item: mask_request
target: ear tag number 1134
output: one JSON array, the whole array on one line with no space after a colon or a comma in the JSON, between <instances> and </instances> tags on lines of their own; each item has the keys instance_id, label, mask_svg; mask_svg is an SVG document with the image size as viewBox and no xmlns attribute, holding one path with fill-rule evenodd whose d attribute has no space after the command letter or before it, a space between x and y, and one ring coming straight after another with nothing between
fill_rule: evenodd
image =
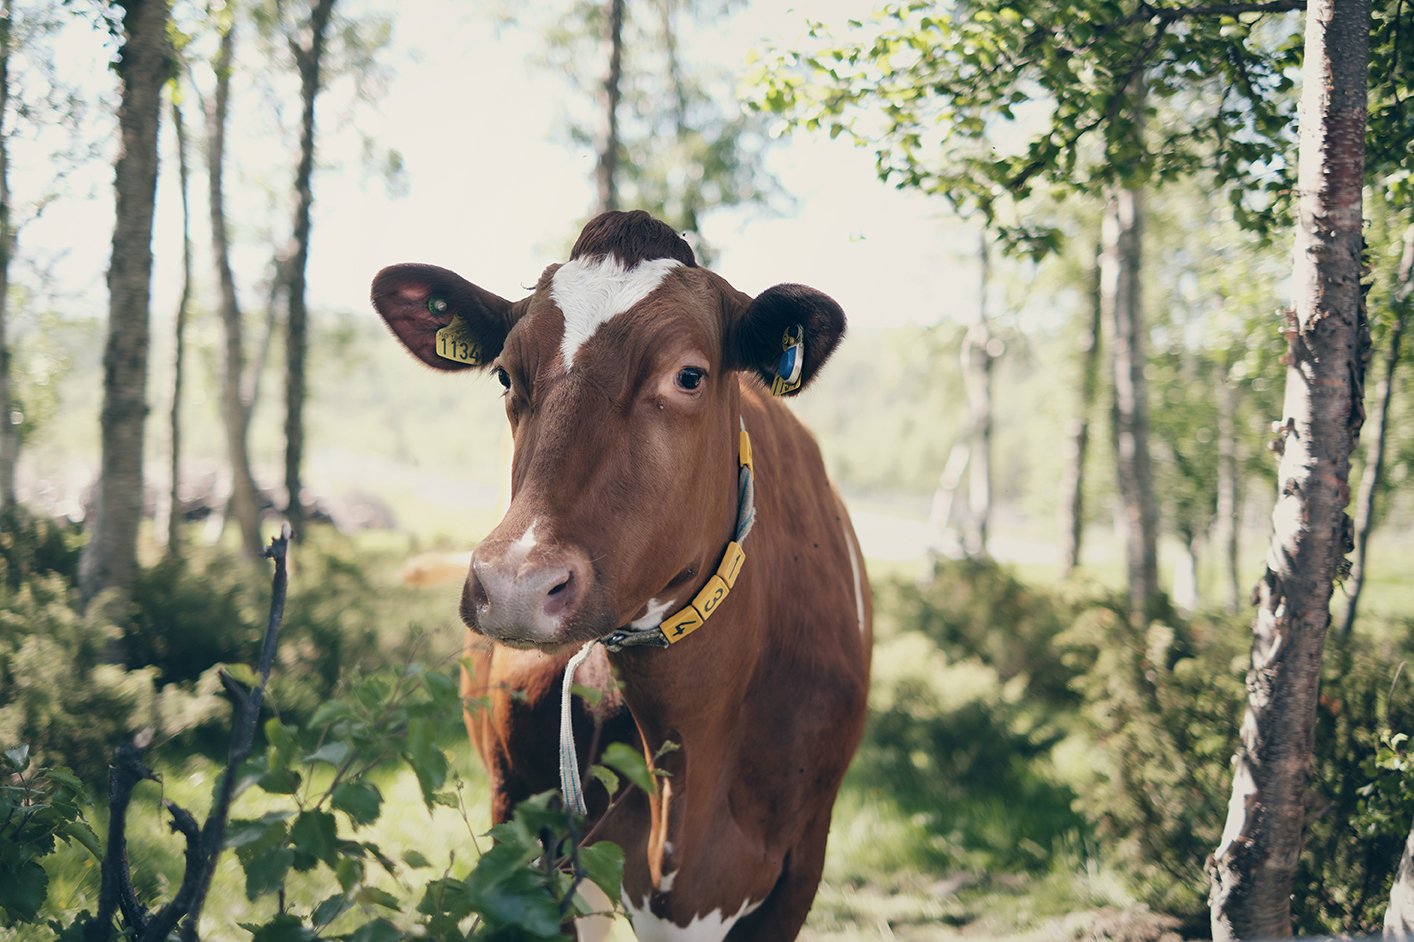
<instances>
[{"instance_id":1,"label":"ear tag number 1134","mask_svg":"<svg viewBox=\"0 0 1414 942\"><path fill-rule=\"evenodd\" d=\"M451 322L436 332L436 354L442 358L471 365L480 365L482 361L482 348L475 335L463 317L458 313Z\"/></svg>"}]
</instances>

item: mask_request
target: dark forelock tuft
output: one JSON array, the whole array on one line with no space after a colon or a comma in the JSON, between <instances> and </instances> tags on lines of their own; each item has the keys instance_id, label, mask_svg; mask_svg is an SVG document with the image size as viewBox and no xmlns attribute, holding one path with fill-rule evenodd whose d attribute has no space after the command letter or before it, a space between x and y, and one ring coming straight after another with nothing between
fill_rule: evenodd
<instances>
[{"instance_id":1,"label":"dark forelock tuft","mask_svg":"<svg viewBox=\"0 0 1414 942\"><path fill-rule=\"evenodd\" d=\"M628 269L644 261L666 258L675 259L690 267L697 267L692 247L669 226L641 210L628 212L610 211L597 216L585 226L571 252L571 260L584 256L600 256L612 254Z\"/></svg>"}]
</instances>

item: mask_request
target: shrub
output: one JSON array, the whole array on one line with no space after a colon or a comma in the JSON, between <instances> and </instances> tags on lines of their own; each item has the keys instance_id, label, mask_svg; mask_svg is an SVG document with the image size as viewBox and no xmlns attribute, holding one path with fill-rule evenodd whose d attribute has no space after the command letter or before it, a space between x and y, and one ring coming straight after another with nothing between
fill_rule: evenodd
<instances>
[{"instance_id":1,"label":"shrub","mask_svg":"<svg viewBox=\"0 0 1414 942\"><path fill-rule=\"evenodd\" d=\"M1398 770L1389 746L1392 731L1414 731L1414 699L1406 681L1396 682L1403 660L1409 657L1409 645L1378 644L1357 633L1343 640L1333 635L1327 643L1316 723L1312 781L1312 802L1293 903L1293 923L1298 932L1314 934L1380 932L1392 882L1411 823L1414 806L1414 783L1408 770ZM1378 761L1383 741L1387 753L1383 769Z\"/></svg>"},{"instance_id":2,"label":"shrub","mask_svg":"<svg viewBox=\"0 0 1414 942\"><path fill-rule=\"evenodd\" d=\"M1171 624L1155 621L1146 630L1135 627L1123 613L1123 603L1113 600L1088 607L1057 640L1078 675L1074 685L1085 700L1074 733L1057 751L1057 762L1078 796L1077 807L1093 825L1103 859L1130 872L1143 898L1156 908L1187 915L1201 913L1206 907L1207 880L1203 862L1216 847L1224 822L1231 778L1230 765L1245 697L1245 633L1237 619Z\"/></svg>"},{"instance_id":3,"label":"shrub","mask_svg":"<svg viewBox=\"0 0 1414 942\"><path fill-rule=\"evenodd\" d=\"M923 589L900 583L878 586L878 626L869 724L851 775L852 786L884 792L930 836L937 863L950 867L1012 869L1046 867L1060 839L1074 840L1086 823L1071 807L1075 795L1050 772L1049 751L1064 735L1073 695L1065 688L1069 673L1050 641L1065 625L1065 607L1046 593L1028 588L995 563L944 562L933 585Z\"/></svg>"}]
</instances>

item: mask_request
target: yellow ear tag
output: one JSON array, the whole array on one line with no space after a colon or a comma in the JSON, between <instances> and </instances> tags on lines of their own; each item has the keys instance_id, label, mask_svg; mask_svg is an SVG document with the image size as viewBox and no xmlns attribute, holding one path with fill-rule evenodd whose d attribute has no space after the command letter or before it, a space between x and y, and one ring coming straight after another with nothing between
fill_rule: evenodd
<instances>
[{"instance_id":1,"label":"yellow ear tag","mask_svg":"<svg viewBox=\"0 0 1414 942\"><path fill-rule=\"evenodd\" d=\"M436 332L436 353L442 358L472 365L480 365L482 361L482 347L464 317L458 313L451 322Z\"/></svg>"}]
</instances>

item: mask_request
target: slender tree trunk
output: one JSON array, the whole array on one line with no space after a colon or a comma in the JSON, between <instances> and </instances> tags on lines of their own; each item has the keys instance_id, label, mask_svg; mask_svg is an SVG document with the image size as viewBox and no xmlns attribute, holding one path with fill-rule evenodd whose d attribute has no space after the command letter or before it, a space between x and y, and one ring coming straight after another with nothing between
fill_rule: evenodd
<instances>
[{"instance_id":1,"label":"slender tree trunk","mask_svg":"<svg viewBox=\"0 0 1414 942\"><path fill-rule=\"evenodd\" d=\"M625 0L605 0L605 18L604 45L608 54L608 64L603 86L601 139L596 172L599 212L620 209L618 187L618 160L620 144L618 129L618 109L621 97L622 59L622 35L625 12Z\"/></svg>"},{"instance_id":2,"label":"slender tree trunk","mask_svg":"<svg viewBox=\"0 0 1414 942\"><path fill-rule=\"evenodd\" d=\"M9 145L11 130L7 123L10 109L9 63L12 40L12 1L5 0L0 7L0 511L7 511L15 505L15 476L20 440L18 429L12 420L13 406L11 371L11 353L8 332L9 307L8 302L9 270L16 243L11 216L9 177Z\"/></svg>"},{"instance_id":3,"label":"slender tree trunk","mask_svg":"<svg viewBox=\"0 0 1414 942\"><path fill-rule=\"evenodd\" d=\"M216 84L208 112L208 175L213 257L220 290L220 310L223 327L225 355L222 388L223 415L231 474L230 510L240 530L243 552L248 559L259 560L263 555L256 487L251 473L248 449L248 434L251 410L242 393L245 366L242 317L230 264L223 182L225 138L235 27L233 19L224 30L214 65Z\"/></svg>"},{"instance_id":4,"label":"slender tree trunk","mask_svg":"<svg viewBox=\"0 0 1414 942\"><path fill-rule=\"evenodd\" d=\"M1083 358L1081 366L1080 399L1076 418L1070 424L1069 460L1062 481L1060 507L1060 531L1062 539L1062 578L1069 578L1079 565L1084 527L1084 467L1089 441L1089 419L1096 399L1098 387L1102 324L1102 309L1099 284L1099 252L1097 248L1095 279L1091 295L1091 320L1088 331L1082 338Z\"/></svg>"},{"instance_id":5,"label":"slender tree trunk","mask_svg":"<svg viewBox=\"0 0 1414 942\"><path fill-rule=\"evenodd\" d=\"M1391 294L1391 308L1394 318L1390 330L1385 357L1385 372L1376 389L1374 399L1373 434L1368 441L1365 467L1356 504L1355 531L1355 554L1348 583L1348 599L1340 629L1341 637L1349 635L1354 626L1364 579L1369 534L1373 527L1375 498L1382 475L1390 407L1395 385L1394 380L1399 361L1402 336L1408 311L1408 301L1414 286L1414 224L1406 230L1404 249L1396 285Z\"/></svg>"},{"instance_id":6,"label":"slender tree trunk","mask_svg":"<svg viewBox=\"0 0 1414 942\"><path fill-rule=\"evenodd\" d=\"M170 483L166 524L166 551L169 557L180 557L182 549L180 494L181 411L183 397L185 334L192 286L193 246L190 229L188 142L179 94L173 94L172 111L176 135L182 207L183 254L183 279L180 299L176 311L174 331L174 360L170 421Z\"/></svg>"},{"instance_id":7,"label":"slender tree trunk","mask_svg":"<svg viewBox=\"0 0 1414 942\"><path fill-rule=\"evenodd\" d=\"M143 461L152 256L151 242L158 162L158 137L162 86L170 74L170 48L167 36L168 9L165 0L129 0L123 7L124 41L116 67L122 84L119 117L121 145L115 168L116 215L109 277L110 307L103 362L104 388L101 415L101 460L89 540L80 557L80 590L86 600L108 586L129 589L136 572L138 531L143 509Z\"/></svg>"},{"instance_id":8,"label":"slender tree trunk","mask_svg":"<svg viewBox=\"0 0 1414 942\"><path fill-rule=\"evenodd\" d=\"M1140 276L1143 218L1142 193L1121 188L1111 196L1104 221L1101 267L1101 302L1109 337L1114 372L1113 436L1122 518L1125 531L1130 606L1133 617L1147 620L1154 612L1159 599L1157 560L1157 518L1148 441L1149 431L1147 384L1145 377L1144 326L1140 301Z\"/></svg>"},{"instance_id":9,"label":"slender tree trunk","mask_svg":"<svg viewBox=\"0 0 1414 942\"><path fill-rule=\"evenodd\" d=\"M1285 331L1289 343L1276 504L1265 575L1259 584L1247 702L1234 768L1233 789L1223 836L1210 865L1213 940L1285 938L1291 934L1290 899L1303 841L1318 690L1334 573L1352 526L1343 511L1348 501L1349 458L1363 421L1362 388L1368 337L1361 289L1362 205L1370 11L1368 0L1312 0L1307 9L1298 185L1298 220L1292 286L1295 312Z\"/></svg>"},{"instance_id":10,"label":"slender tree trunk","mask_svg":"<svg viewBox=\"0 0 1414 942\"><path fill-rule=\"evenodd\" d=\"M321 88L322 53L335 0L319 0L311 10L307 30L308 48L292 39L290 45L301 76L302 113L299 161L295 181L296 207L293 226L294 250L285 272L288 278L288 302L286 344L286 434L285 479L287 494L286 516L298 541L304 537L304 519L302 469L304 446L303 408L306 395L307 314L306 301L306 275L311 229L312 183L315 143L315 100Z\"/></svg>"},{"instance_id":11,"label":"slender tree trunk","mask_svg":"<svg viewBox=\"0 0 1414 942\"><path fill-rule=\"evenodd\" d=\"M978 317L966 334L961 349L962 366L971 414L969 460L968 502L969 510L964 546L970 557L985 557L991 504L990 446L992 418L990 387L992 360L991 345L992 341L987 308L987 294L990 275L990 258L984 233L979 249L980 268Z\"/></svg>"},{"instance_id":12,"label":"slender tree trunk","mask_svg":"<svg viewBox=\"0 0 1414 942\"><path fill-rule=\"evenodd\" d=\"M1414 830L1410 830L1391 889L1390 901L1385 915L1383 933L1384 937L1394 937L1406 939L1414 935Z\"/></svg>"},{"instance_id":13,"label":"slender tree trunk","mask_svg":"<svg viewBox=\"0 0 1414 942\"><path fill-rule=\"evenodd\" d=\"M1238 569L1238 491L1236 424L1239 390L1230 378L1230 372L1225 370L1217 387L1217 444L1218 448L1215 538L1223 568L1223 605L1228 612L1237 612L1241 597Z\"/></svg>"}]
</instances>

